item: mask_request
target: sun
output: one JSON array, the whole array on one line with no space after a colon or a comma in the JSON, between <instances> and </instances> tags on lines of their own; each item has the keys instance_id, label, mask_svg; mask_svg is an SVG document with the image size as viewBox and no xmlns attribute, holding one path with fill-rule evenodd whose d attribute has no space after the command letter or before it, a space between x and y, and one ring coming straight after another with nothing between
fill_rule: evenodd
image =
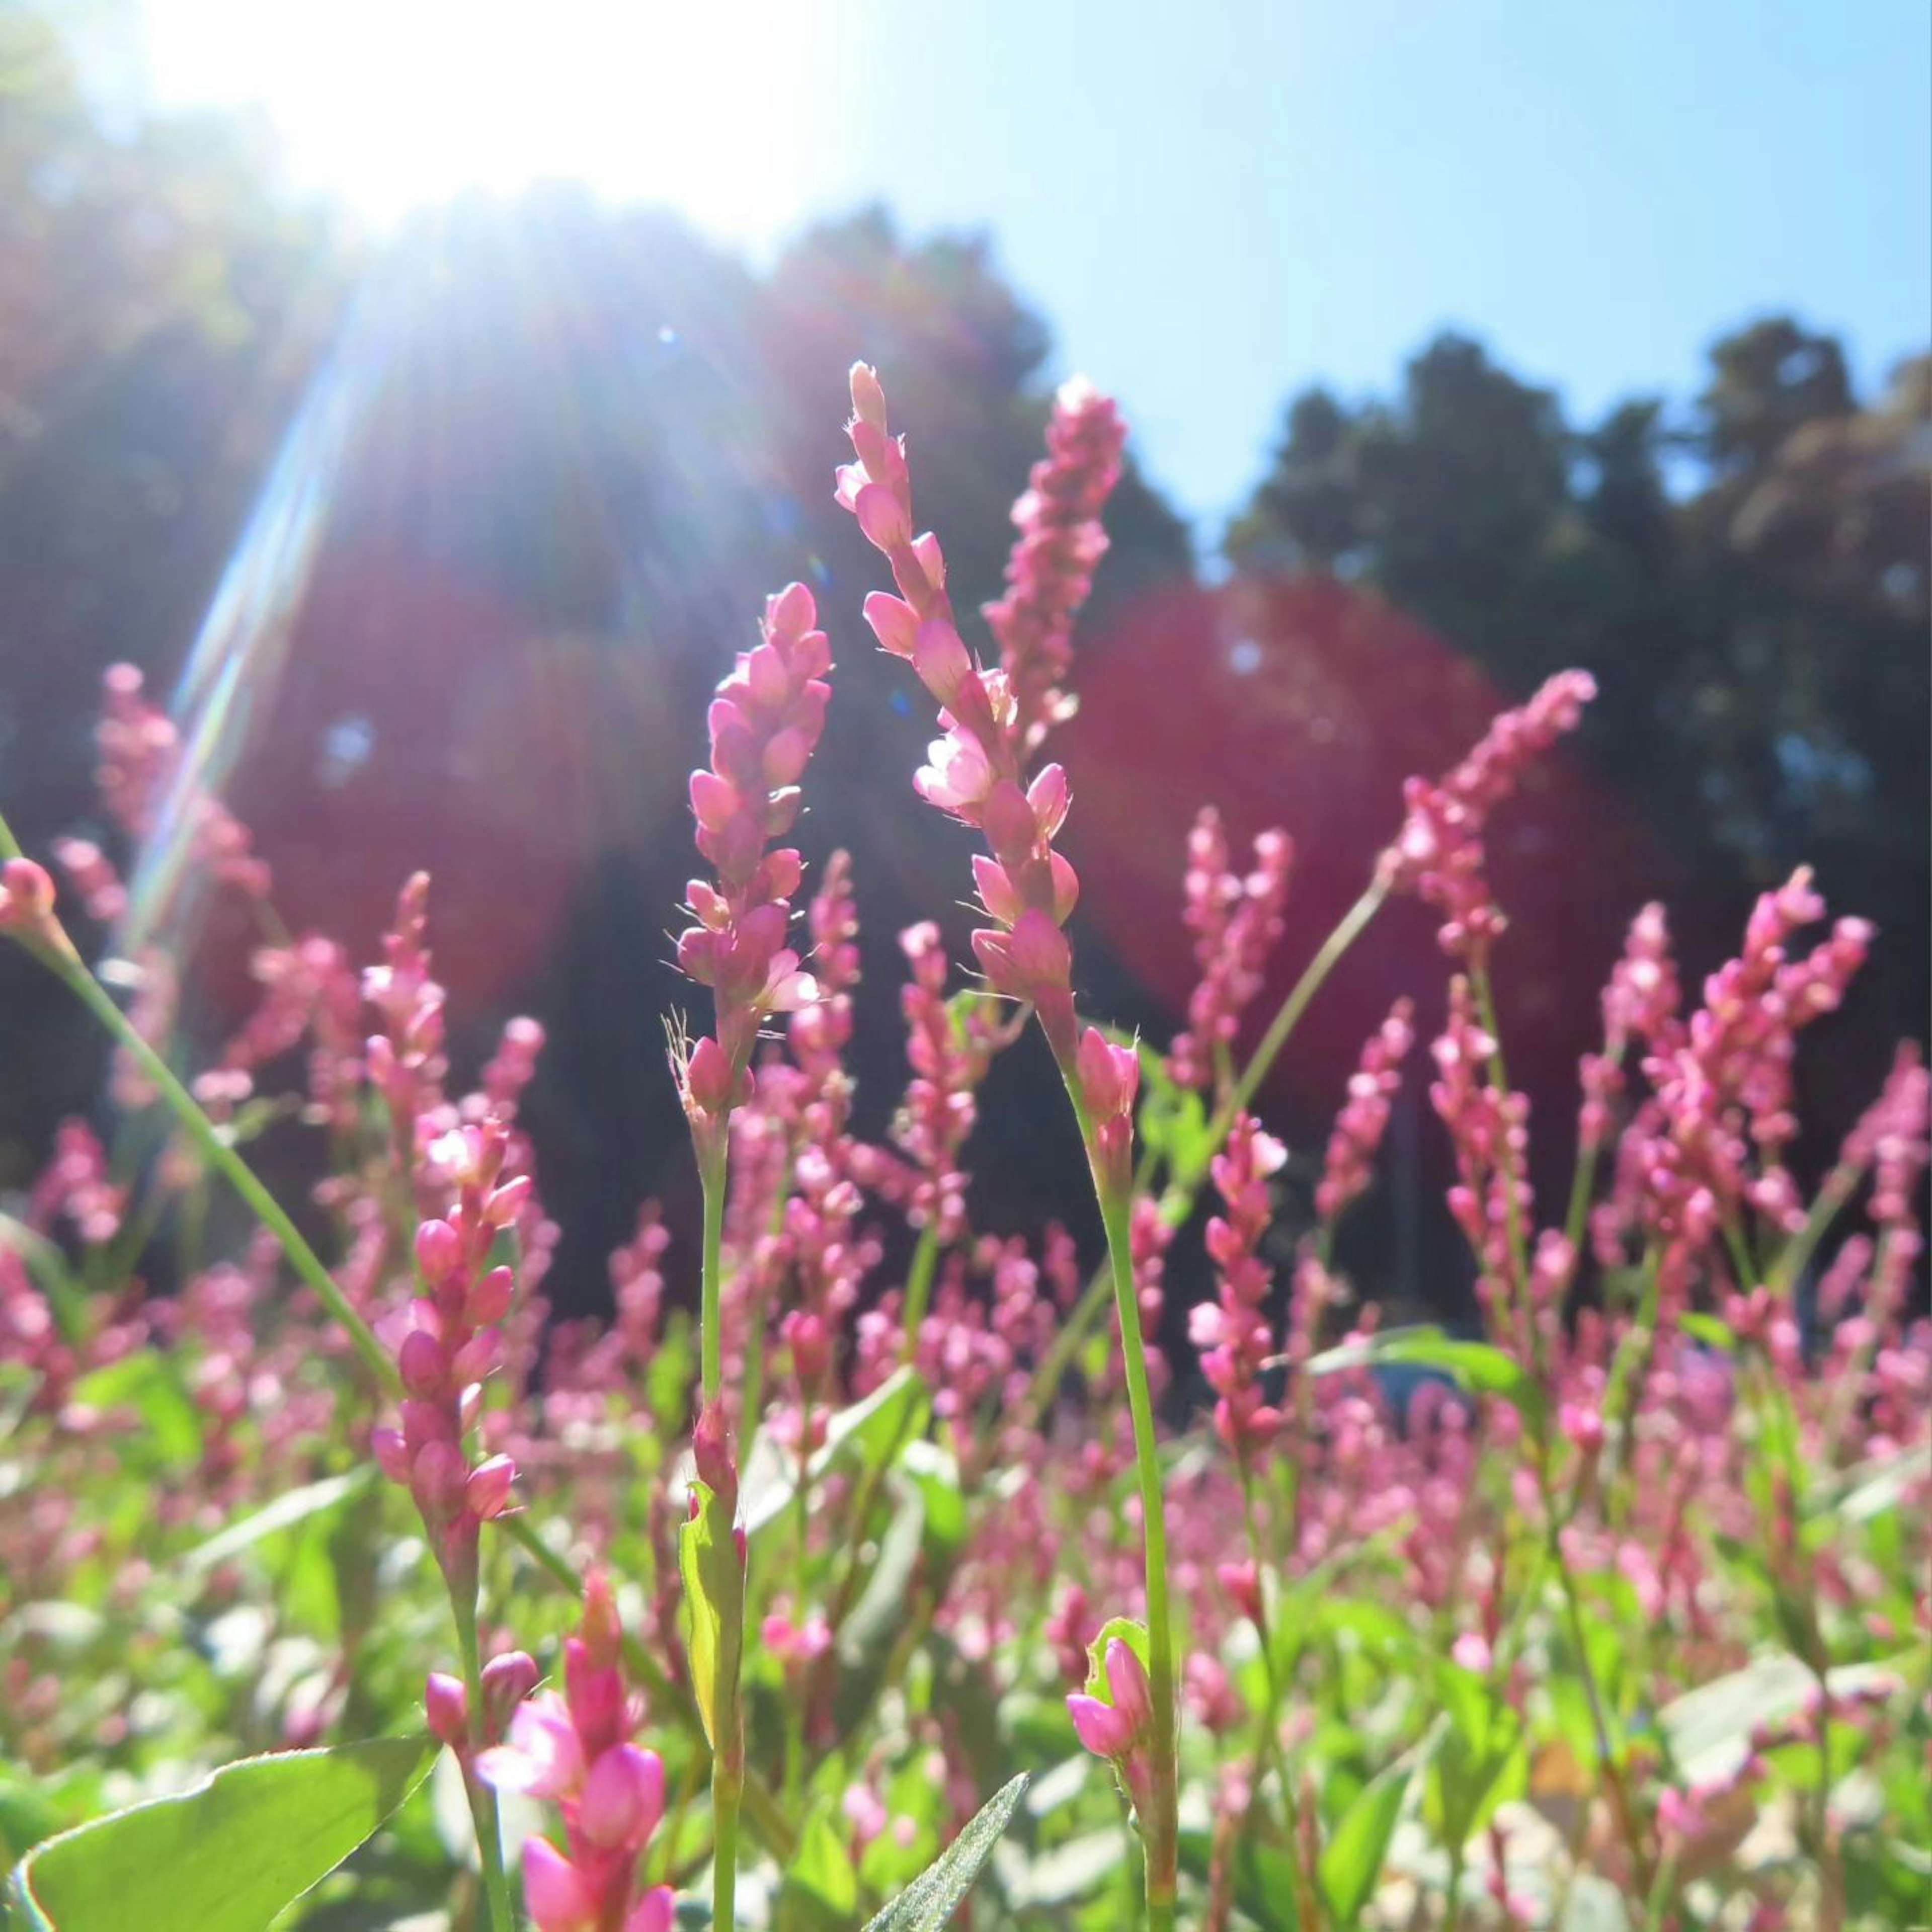
<instances>
[{"instance_id":1,"label":"sun","mask_svg":"<svg viewBox=\"0 0 1932 1932\"><path fill-rule=\"evenodd\" d=\"M578 180L603 194L674 206L714 232L743 241L769 238L803 213L802 149L828 132L803 106L832 52L808 7L745 0L671 5L643 0L543 0L538 4L476 0L142 0L140 46L142 92L154 107L224 106L259 110L275 131L290 186L338 201L377 227L470 189L510 192L536 180Z\"/></svg>"}]
</instances>

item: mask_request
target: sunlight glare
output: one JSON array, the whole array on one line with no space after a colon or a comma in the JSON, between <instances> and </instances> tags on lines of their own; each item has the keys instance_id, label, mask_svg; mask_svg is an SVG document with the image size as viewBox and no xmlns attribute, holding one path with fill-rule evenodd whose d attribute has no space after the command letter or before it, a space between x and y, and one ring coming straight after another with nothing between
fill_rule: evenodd
<instances>
[{"instance_id":1,"label":"sunlight glare","mask_svg":"<svg viewBox=\"0 0 1932 1932\"><path fill-rule=\"evenodd\" d=\"M737 0L728 5L664 5L655 0L552 0L540 8L492 0L148 0L144 9L145 86L157 106L254 107L276 132L292 185L338 200L379 227L470 188L508 192L539 179L578 180L599 193L671 205L715 232L747 241L767 238L802 214L807 147L828 131L800 110L837 49L809 8Z\"/></svg>"}]
</instances>

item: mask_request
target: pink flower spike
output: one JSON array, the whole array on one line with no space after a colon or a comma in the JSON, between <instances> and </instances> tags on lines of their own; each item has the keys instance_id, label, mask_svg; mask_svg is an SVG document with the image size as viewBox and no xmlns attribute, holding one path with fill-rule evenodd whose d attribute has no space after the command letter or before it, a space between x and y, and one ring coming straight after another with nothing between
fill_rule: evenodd
<instances>
[{"instance_id":1,"label":"pink flower spike","mask_svg":"<svg viewBox=\"0 0 1932 1932\"><path fill-rule=\"evenodd\" d=\"M1066 1708L1082 1745L1094 1755L1110 1760L1125 1756L1132 1748L1135 1739L1134 1727L1124 1713L1100 1700L1083 1694L1071 1694L1066 1698Z\"/></svg>"}]
</instances>

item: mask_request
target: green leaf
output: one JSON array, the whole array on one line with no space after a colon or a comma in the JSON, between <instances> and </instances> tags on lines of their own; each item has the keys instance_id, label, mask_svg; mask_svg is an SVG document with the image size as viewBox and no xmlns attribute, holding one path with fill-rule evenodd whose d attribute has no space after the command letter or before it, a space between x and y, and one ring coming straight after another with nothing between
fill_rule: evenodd
<instances>
[{"instance_id":1,"label":"green leaf","mask_svg":"<svg viewBox=\"0 0 1932 1932\"><path fill-rule=\"evenodd\" d=\"M1320 1857L1319 1877L1330 1910L1343 1924L1352 1924L1371 1898L1382 1870L1411 1780L1412 1767L1395 1764L1382 1772L1358 1795L1336 1827Z\"/></svg>"},{"instance_id":2,"label":"green leaf","mask_svg":"<svg viewBox=\"0 0 1932 1932\"><path fill-rule=\"evenodd\" d=\"M1464 1388L1499 1398L1518 1409L1533 1429L1540 1431L1546 1419L1547 1404L1543 1392L1524 1365L1502 1350L1487 1343L1454 1339L1435 1329L1419 1328L1390 1331L1366 1342L1328 1350L1312 1359L1308 1372L1318 1376L1358 1367L1406 1366L1432 1370L1448 1376Z\"/></svg>"},{"instance_id":3,"label":"green leaf","mask_svg":"<svg viewBox=\"0 0 1932 1932\"><path fill-rule=\"evenodd\" d=\"M140 1419L156 1459L167 1465L184 1465L200 1461L204 1442L200 1414L172 1359L151 1349L126 1356L80 1378L73 1387L73 1401L102 1411L130 1408Z\"/></svg>"},{"instance_id":4,"label":"green leaf","mask_svg":"<svg viewBox=\"0 0 1932 1932\"><path fill-rule=\"evenodd\" d=\"M846 1848L832 1823L830 1804L821 1804L809 1816L800 1835L798 1850L784 1879L783 1893L787 1907L804 1913L812 1924L848 1927L859 1906L859 1879Z\"/></svg>"},{"instance_id":5,"label":"green leaf","mask_svg":"<svg viewBox=\"0 0 1932 1932\"><path fill-rule=\"evenodd\" d=\"M918 1492L925 1508L924 1528L927 1545L940 1558L950 1559L964 1545L968 1525L956 1459L938 1445L922 1437L908 1443L900 1455L898 1468Z\"/></svg>"},{"instance_id":6,"label":"green leaf","mask_svg":"<svg viewBox=\"0 0 1932 1932\"><path fill-rule=\"evenodd\" d=\"M45 1841L14 1868L9 1898L30 1932L259 1932L375 1833L423 1780L440 1746L423 1736L272 1755L230 1764L188 1792L117 1812Z\"/></svg>"},{"instance_id":7,"label":"green leaf","mask_svg":"<svg viewBox=\"0 0 1932 1932\"><path fill-rule=\"evenodd\" d=\"M192 1574L199 1574L220 1564L244 1550L278 1533L334 1508L350 1498L370 1489L377 1475L373 1466L366 1466L349 1472L314 1481L284 1493L263 1508L230 1524L190 1552L184 1561L184 1568Z\"/></svg>"},{"instance_id":8,"label":"green leaf","mask_svg":"<svg viewBox=\"0 0 1932 1932\"><path fill-rule=\"evenodd\" d=\"M1282 1848L1245 1835L1237 1848L1233 1870L1234 1900L1259 1932L1298 1932L1300 1921L1297 1899L1297 1877L1292 1856ZM1204 1885L1210 1881L1214 1853L1211 1834L1207 1831L1184 1829L1180 1835L1179 1856L1182 1869Z\"/></svg>"},{"instance_id":9,"label":"green leaf","mask_svg":"<svg viewBox=\"0 0 1932 1932\"><path fill-rule=\"evenodd\" d=\"M809 1474L814 1486L840 1459L863 1450L869 1461L883 1462L893 1446L910 1439L923 1428L929 1399L923 1381L910 1366L902 1366L862 1400L834 1413L827 1420L824 1441L810 1460ZM741 1516L748 1537L754 1535L789 1509L797 1490L796 1462L788 1460L766 1478L748 1480L742 1492ZM754 1459L746 1457L748 1471Z\"/></svg>"},{"instance_id":10,"label":"green leaf","mask_svg":"<svg viewBox=\"0 0 1932 1932\"><path fill-rule=\"evenodd\" d=\"M688 1485L695 1511L678 1529L678 1556L688 1616L688 1642L692 1685L710 1744L717 1750L721 1735L736 1736L736 1708L742 1649L744 1574L728 1510L713 1490L694 1480Z\"/></svg>"},{"instance_id":11,"label":"green leaf","mask_svg":"<svg viewBox=\"0 0 1932 1932\"><path fill-rule=\"evenodd\" d=\"M1686 1334L1706 1346L1725 1353L1735 1352L1738 1337L1730 1327L1714 1316L1690 1310L1678 1316L1677 1325Z\"/></svg>"},{"instance_id":12,"label":"green leaf","mask_svg":"<svg viewBox=\"0 0 1932 1932\"><path fill-rule=\"evenodd\" d=\"M951 1846L896 1900L868 1922L865 1932L940 1932L964 1898L1027 1789L1029 1778L1022 1773L1002 1787L965 1827Z\"/></svg>"}]
</instances>

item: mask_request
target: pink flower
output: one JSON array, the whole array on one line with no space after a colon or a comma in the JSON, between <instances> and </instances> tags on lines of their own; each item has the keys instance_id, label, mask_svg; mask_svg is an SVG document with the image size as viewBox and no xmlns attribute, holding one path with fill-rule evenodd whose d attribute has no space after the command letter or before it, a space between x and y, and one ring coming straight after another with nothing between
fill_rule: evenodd
<instances>
[{"instance_id":1,"label":"pink flower","mask_svg":"<svg viewBox=\"0 0 1932 1932\"><path fill-rule=\"evenodd\" d=\"M1108 546L1100 513L1120 475L1126 432L1114 404L1077 377L1063 386L1056 397L1047 432L1048 455L1033 467L1028 490L1013 506L1012 520L1019 532L1007 566L1006 593L984 608L983 614L1002 650L1002 666L1016 700L1014 724L1023 757L1033 752L1052 727L1071 713L1073 701L1060 689L1072 658L1072 625L1090 588L1093 572Z\"/></svg>"},{"instance_id":2,"label":"pink flower","mask_svg":"<svg viewBox=\"0 0 1932 1932\"><path fill-rule=\"evenodd\" d=\"M1523 706L1501 714L1462 762L1438 784L1412 777L1404 788L1407 816L1396 841L1382 854L1378 873L1387 888L1414 892L1443 914L1441 944L1453 956L1480 963L1506 924L1484 878L1483 832L1492 810L1510 796L1530 763L1580 723L1583 706L1595 695L1595 682L1587 673L1570 670L1552 676Z\"/></svg>"}]
</instances>

